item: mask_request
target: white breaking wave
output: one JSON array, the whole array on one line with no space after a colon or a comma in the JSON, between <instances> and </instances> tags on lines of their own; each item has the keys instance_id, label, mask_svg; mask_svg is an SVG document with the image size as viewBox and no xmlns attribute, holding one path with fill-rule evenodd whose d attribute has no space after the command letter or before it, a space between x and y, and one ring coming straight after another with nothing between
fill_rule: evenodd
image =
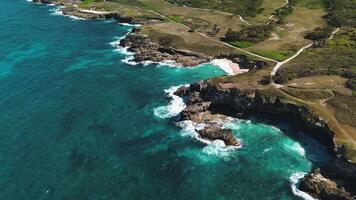
<instances>
[{"instance_id":1,"label":"white breaking wave","mask_svg":"<svg viewBox=\"0 0 356 200\"><path fill-rule=\"evenodd\" d=\"M233 151L237 149L241 148L241 146L226 146L224 142L221 140L216 140L212 141L205 139L201 138L199 134L195 131L198 130L202 130L205 126L205 124L199 124L194 122L190 120L187 120L179 122L176 124L183 129L181 132L182 136L187 136L195 139L207 145L202 150L202 152L208 155L211 155L221 157L226 157L230 156Z\"/></svg>"},{"instance_id":2,"label":"white breaking wave","mask_svg":"<svg viewBox=\"0 0 356 200\"><path fill-rule=\"evenodd\" d=\"M174 93L180 86L173 86L163 91L167 94L167 96L171 98L171 100L168 105L159 107L154 109L154 115L160 118L168 118L176 116L182 111L186 108L186 106L182 98L178 96L174 95Z\"/></svg>"},{"instance_id":3,"label":"white breaking wave","mask_svg":"<svg viewBox=\"0 0 356 200\"><path fill-rule=\"evenodd\" d=\"M317 200L308 194L304 192L299 190L298 188L300 179L301 179L307 174L303 172L294 172L289 179L291 184L291 187L293 194L306 200Z\"/></svg>"},{"instance_id":4,"label":"white breaking wave","mask_svg":"<svg viewBox=\"0 0 356 200\"><path fill-rule=\"evenodd\" d=\"M229 61L228 63L226 59L214 59L216 60L212 60L211 63L212 64L217 66L228 74L230 75L234 75L233 69L229 66Z\"/></svg>"},{"instance_id":5,"label":"white breaking wave","mask_svg":"<svg viewBox=\"0 0 356 200\"><path fill-rule=\"evenodd\" d=\"M129 47L124 47L120 46L121 39L122 40L132 31L130 30L124 35L119 37L115 37L113 42L110 42L110 45L115 48L114 52L118 52L125 55L129 56L131 57L126 57L124 58L126 59L122 60L126 63L125 61L124 60L126 60L128 61L133 59L133 53L129 51L128 50Z\"/></svg>"},{"instance_id":6,"label":"white breaking wave","mask_svg":"<svg viewBox=\"0 0 356 200\"><path fill-rule=\"evenodd\" d=\"M142 25L138 24L134 24L124 23L119 23L120 25L134 27L139 27Z\"/></svg>"},{"instance_id":7,"label":"white breaking wave","mask_svg":"<svg viewBox=\"0 0 356 200\"><path fill-rule=\"evenodd\" d=\"M284 145L285 147L291 150L296 152L301 156L305 157L305 150L298 142L294 142L296 143L293 143L293 145Z\"/></svg>"},{"instance_id":8,"label":"white breaking wave","mask_svg":"<svg viewBox=\"0 0 356 200\"><path fill-rule=\"evenodd\" d=\"M70 18L74 20L85 20L87 19L81 18L76 16L68 15L63 14L62 8L63 10L64 6L57 6L49 4L51 6L55 6L55 8L49 10L51 13L51 15L56 16L65 16Z\"/></svg>"}]
</instances>

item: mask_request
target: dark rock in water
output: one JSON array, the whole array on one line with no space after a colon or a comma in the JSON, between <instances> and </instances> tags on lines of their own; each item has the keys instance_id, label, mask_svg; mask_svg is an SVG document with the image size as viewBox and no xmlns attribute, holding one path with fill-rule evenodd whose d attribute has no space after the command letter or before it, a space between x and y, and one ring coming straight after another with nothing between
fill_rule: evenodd
<instances>
[{"instance_id":1,"label":"dark rock in water","mask_svg":"<svg viewBox=\"0 0 356 200\"><path fill-rule=\"evenodd\" d=\"M178 88L174 93L174 95L182 97L183 96L187 93L188 88L184 86L182 86Z\"/></svg>"},{"instance_id":2,"label":"dark rock in water","mask_svg":"<svg viewBox=\"0 0 356 200\"><path fill-rule=\"evenodd\" d=\"M300 189L308 193L314 197L323 200L356 200L356 197L352 195L343 188L339 188L336 182L329 179L325 177L321 174L319 169L317 169L305 176L302 180L300 184Z\"/></svg>"},{"instance_id":3,"label":"dark rock in water","mask_svg":"<svg viewBox=\"0 0 356 200\"><path fill-rule=\"evenodd\" d=\"M243 117L254 116L267 116L270 118L286 120L293 126L304 131L312 137L327 146L329 151L337 155L345 155L341 152L333 152L336 147L333 141L333 133L325 120L318 116L303 105L288 101L277 95L270 95L264 91L256 89L252 90L241 90L237 88L225 88L208 81L204 81L191 84L189 90L186 91L184 97L188 106L181 113L182 120L191 120L197 123L206 123L207 118L208 124L203 130L197 131L202 138L206 138L211 140L218 139L223 140L226 145L238 145L238 141L233 136L230 131L222 130L220 127L209 125L209 122L214 121L214 117L219 115L225 115L229 116L236 115ZM322 171L314 171L305 177L300 184L300 189L308 193L317 198L324 200L355 200L356 188L356 165L351 163L339 156L335 156L335 160L331 162L328 166L323 166ZM339 147L339 151L343 151Z\"/></svg>"},{"instance_id":4,"label":"dark rock in water","mask_svg":"<svg viewBox=\"0 0 356 200\"><path fill-rule=\"evenodd\" d=\"M197 130L198 134L203 138L211 140L220 140L224 141L225 145L230 146L237 146L241 143L233 136L231 129L224 129L216 125L208 124L210 125L205 126L204 129L200 130Z\"/></svg>"},{"instance_id":5,"label":"dark rock in water","mask_svg":"<svg viewBox=\"0 0 356 200\"><path fill-rule=\"evenodd\" d=\"M191 105L187 106L181 113L180 118L180 120L192 120L198 123L203 121L203 119L199 119L199 113L206 112L210 105L210 103L206 102L202 103L198 103Z\"/></svg>"},{"instance_id":6,"label":"dark rock in water","mask_svg":"<svg viewBox=\"0 0 356 200\"><path fill-rule=\"evenodd\" d=\"M137 62L147 61L160 62L170 60L174 61L179 64L185 66L195 66L207 62L211 61L213 58L210 56L200 53L193 52L188 50L177 49L170 47L164 47L159 44L154 42L147 36L140 33L139 34L139 30L135 30L127 36L127 37L120 41L120 46L129 47L128 50L135 53L134 57L134 61Z\"/></svg>"}]
</instances>

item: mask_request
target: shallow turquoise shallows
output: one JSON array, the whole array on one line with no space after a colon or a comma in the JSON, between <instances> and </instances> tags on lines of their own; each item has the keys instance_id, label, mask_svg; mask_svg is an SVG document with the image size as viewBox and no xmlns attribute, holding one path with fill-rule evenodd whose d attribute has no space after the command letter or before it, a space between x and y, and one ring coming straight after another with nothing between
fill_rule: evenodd
<instances>
[{"instance_id":1,"label":"shallow turquoise shallows","mask_svg":"<svg viewBox=\"0 0 356 200\"><path fill-rule=\"evenodd\" d=\"M58 199L69 200L118 199L122 200L139 199L243 199L250 200L273 199L299 199L302 194L294 188L294 183L302 172L308 172L322 155L312 149L322 148L312 142L306 142L302 135L280 130L272 126L257 121L235 120L225 125L234 129L234 134L243 141L243 148L229 151L216 145L205 145L194 139L188 129L183 130L174 125L172 118L160 118L156 111L167 112L170 100L163 91L171 87L225 74L220 69L208 64L193 69L179 68L153 64L132 66L124 62L126 54L112 46L112 42L129 31L132 27L118 25L113 22L100 20L96 21L78 20L56 14L55 7L35 4L21 0L0 0L0 200L29 200Z\"/></svg>"}]
</instances>

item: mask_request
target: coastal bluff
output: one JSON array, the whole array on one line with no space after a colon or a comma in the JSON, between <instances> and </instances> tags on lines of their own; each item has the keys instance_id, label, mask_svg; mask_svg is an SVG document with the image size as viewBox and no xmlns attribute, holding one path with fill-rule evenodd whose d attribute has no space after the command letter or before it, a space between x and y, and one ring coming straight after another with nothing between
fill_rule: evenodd
<instances>
[{"instance_id":1,"label":"coastal bluff","mask_svg":"<svg viewBox=\"0 0 356 200\"><path fill-rule=\"evenodd\" d=\"M300 183L300 189L312 195L313 197L324 200L355 200L356 165L345 158L341 147L334 143L334 135L333 131L322 117L313 112L306 106L287 98L280 94L271 92L271 90L247 89L247 90L235 88L224 88L217 84L212 79L191 84L188 88L184 86L178 89L176 94L186 100L187 108L182 111L180 116L180 120L191 120L196 123L223 118L220 116L228 116L242 118L256 117L262 119L270 119L286 121L294 129L299 130L323 144L333 156L333 161L311 172L302 179Z\"/></svg>"}]
</instances>

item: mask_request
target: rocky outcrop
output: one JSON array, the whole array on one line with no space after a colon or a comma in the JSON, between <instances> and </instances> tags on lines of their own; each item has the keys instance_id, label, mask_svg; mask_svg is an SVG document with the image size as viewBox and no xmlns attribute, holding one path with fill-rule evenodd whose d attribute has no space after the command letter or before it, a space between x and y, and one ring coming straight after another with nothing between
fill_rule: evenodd
<instances>
[{"instance_id":1,"label":"rocky outcrop","mask_svg":"<svg viewBox=\"0 0 356 200\"><path fill-rule=\"evenodd\" d=\"M225 144L227 146L236 146L240 145L240 142L233 136L232 131L231 129L225 129L217 125L214 125L210 124L206 126L201 130L197 130L197 133L203 138L211 140L222 140Z\"/></svg>"},{"instance_id":2,"label":"rocky outcrop","mask_svg":"<svg viewBox=\"0 0 356 200\"><path fill-rule=\"evenodd\" d=\"M342 187L338 187L338 184L334 181L329 179L322 175L320 171L320 169L316 169L307 175L303 178L300 184L300 189L308 193L312 196L318 199L325 200L356 200L356 196L355 196L351 194Z\"/></svg>"},{"instance_id":3,"label":"rocky outcrop","mask_svg":"<svg viewBox=\"0 0 356 200\"><path fill-rule=\"evenodd\" d=\"M212 56L201 53L191 51L182 49L177 49L165 44L162 45L152 41L148 36L141 34L139 29L136 29L125 38L121 41L120 46L124 47L128 47L128 50L135 53L134 58L134 62L151 61L156 62L169 61L173 61L180 65L185 66L196 66L200 64L209 62L214 59L218 59L227 58L235 63L239 64L240 68L245 69L251 69L249 70L259 69L267 65L267 63L263 61L254 61L248 58L247 56L238 54L220 54L216 56ZM162 43L166 43L163 40Z\"/></svg>"},{"instance_id":4,"label":"rocky outcrop","mask_svg":"<svg viewBox=\"0 0 356 200\"><path fill-rule=\"evenodd\" d=\"M200 53L193 52L188 50L175 49L175 48L163 46L158 44L154 42L147 36L140 34L138 30L135 30L120 42L120 46L124 47L128 47L128 50L135 53L134 57L134 61L137 62L147 61L160 62L169 60L170 61L174 61L179 64L185 66L194 66L203 63L211 61L213 58L210 56Z\"/></svg>"},{"instance_id":5,"label":"rocky outcrop","mask_svg":"<svg viewBox=\"0 0 356 200\"><path fill-rule=\"evenodd\" d=\"M297 103L286 99L276 93L269 94L271 91L254 89L248 90L240 90L236 88L225 89L208 81L199 82L191 84L190 87L182 87L177 90L176 95L182 96L185 100L187 105L186 109L182 111L180 116L181 120L192 120L198 122L204 122L206 117L206 113L215 114L220 114L237 117L260 116L268 116L268 118L275 118L288 121L294 128L303 130L310 136L316 139L327 146L330 151L334 153L335 160L326 166L322 167L322 173L318 170L312 172L303 179L299 188L317 198L324 200L355 200L356 186L356 165L348 162L341 154L337 152L333 140L333 134L327 123L320 117L315 114L302 104Z\"/></svg>"},{"instance_id":6,"label":"rocky outcrop","mask_svg":"<svg viewBox=\"0 0 356 200\"><path fill-rule=\"evenodd\" d=\"M330 147L329 149L334 149L333 139L333 135L331 130L323 119L313 113L307 107L295 103L291 101L285 101L277 95L268 95L268 91L252 90L241 91L237 88L227 89L223 89L206 81L197 83L191 84L188 92L183 93L188 105L186 109L182 113L182 118L190 118L194 117L196 112L204 112L208 111L212 113L217 113L235 117L262 116L267 116L270 118L274 118L288 120L295 128L304 130L308 134L322 143Z\"/></svg>"}]
</instances>

